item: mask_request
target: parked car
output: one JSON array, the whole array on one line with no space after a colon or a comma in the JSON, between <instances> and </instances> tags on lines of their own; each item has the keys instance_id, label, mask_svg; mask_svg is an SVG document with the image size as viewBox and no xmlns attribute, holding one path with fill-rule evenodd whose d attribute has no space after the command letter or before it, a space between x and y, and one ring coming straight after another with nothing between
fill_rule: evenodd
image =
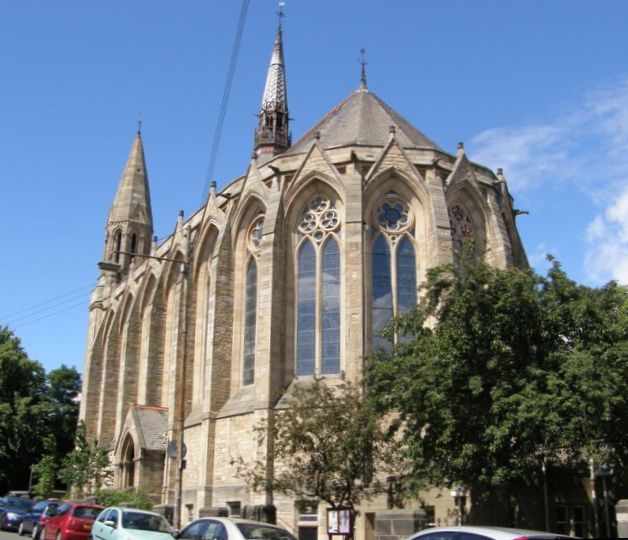
<instances>
[{"instance_id":1,"label":"parked car","mask_svg":"<svg viewBox=\"0 0 628 540\"><path fill-rule=\"evenodd\" d=\"M555 533L529 530L499 527L463 526L453 526L451 527L436 527L423 530L408 537L406 540L554 540L578 538Z\"/></svg>"},{"instance_id":2,"label":"parked car","mask_svg":"<svg viewBox=\"0 0 628 540\"><path fill-rule=\"evenodd\" d=\"M18 529L18 534L22 535L27 534L31 534L34 540L39 540L39 537L44 525L48 518L48 514L49 510L55 510L61 503L57 501L45 500L37 503L32 507L31 511L23 516Z\"/></svg>"},{"instance_id":3,"label":"parked car","mask_svg":"<svg viewBox=\"0 0 628 540\"><path fill-rule=\"evenodd\" d=\"M48 518L44 525L43 534L43 540L87 540L91 532L93 522L104 507L97 505L73 501L61 504L56 509L48 510Z\"/></svg>"},{"instance_id":4,"label":"parked car","mask_svg":"<svg viewBox=\"0 0 628 540\"><path fill-rule=\"evenodd\" d=\"M92 540L172 540L173 531L167 520L162 516L153 512L131 508L109 507L100 513L93 526L91 536Z\"/></svg>"},{"instance_id":5,"label":"parked car","mask_svg":"<svg viewBox=\"0 0 628 540\"><path fill-rule=\"evenodd\" d=\"M296 540L295 536L284 529L272 524L237 518L212 518L200 518L192 522L179 533L175 535L178 540L250 540L254 539L273 540Z\"/></svg>"},{"instance_id":6,"label":"parked car","mask_svg":"<svg viewBox=\"0 0 628 540\"><path fill-rule=\"evenodd\" d=\"M34 505L34 501L24 498L13 496L6 496L1 498L0 499L0 530L12 530L17 531L23 516L29 512Z\"/></svg>"}]
</instances>

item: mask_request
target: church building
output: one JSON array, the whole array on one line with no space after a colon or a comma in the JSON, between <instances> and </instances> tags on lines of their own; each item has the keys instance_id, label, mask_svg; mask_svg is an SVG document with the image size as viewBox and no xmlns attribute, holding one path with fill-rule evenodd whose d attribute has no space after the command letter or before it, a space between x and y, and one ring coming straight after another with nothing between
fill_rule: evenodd
<instances>
[{"instance_id":1,"label":"church building","mask_svg":"<svg viewBox=\"0 0 628 540\"><path fill-rule=\"evenodd\" d=\"M283 494L253 493L236 474L236 460L256 460L262 451L252 428L269 415L295 384L319 376L332 382L343 375L349 380L360 380L365 358L383 342L379 332L392 318L413 308L429 268L453 261L456 250L469 237L477 257L498 268L528 266L515 221L517 214L503 174L469 160L461 143L455 152L444 151L368 88L363 65L360 85L295 142L291 140L281 21L276 34L261 105L251 161L242 165L243 174L219 191L213 183L206 204L188 217L180 213L173 233L159 244L153 236L153 219L145 154L140 131L135 138L107 219L100 273L89 306L89 325L80 416L90 436L109 446L115 488L147 491L158 506L174 511L173 521L181 526L202 515L261 515L272 507L278 523L302 539L326 537L324 506L291 499ZM356 525L356 538L375 539L375 524L390 508L385 494L363 504ZM455 523L453 497L435 490L427 504L436 523Z\"/></svg>"}]
</instances>

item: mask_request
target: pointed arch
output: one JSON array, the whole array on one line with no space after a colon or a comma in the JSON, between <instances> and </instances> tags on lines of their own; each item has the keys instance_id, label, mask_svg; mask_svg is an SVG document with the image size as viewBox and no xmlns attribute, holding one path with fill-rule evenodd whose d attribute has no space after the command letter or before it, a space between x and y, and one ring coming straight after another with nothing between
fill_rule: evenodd
<instances>
[{"instance_id":1,"label":"pointed arch","mask_svg":"<svg viewBox=\"0 0 628 540\"><path fill-rule=\"evenodd\" d=\"M490 213L486 204L478 190L466 179L451 185L447 192L447 200L454 255L454 260L458 257L466 239L472 242L474 256L479 260L484 260L488 243L487 232L487 225Z\"/></svg>"}]
</instances>

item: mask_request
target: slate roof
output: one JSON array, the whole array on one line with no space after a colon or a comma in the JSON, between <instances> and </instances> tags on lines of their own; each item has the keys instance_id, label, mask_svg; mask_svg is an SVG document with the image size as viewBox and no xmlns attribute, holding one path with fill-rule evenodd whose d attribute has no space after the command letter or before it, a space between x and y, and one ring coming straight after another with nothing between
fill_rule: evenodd
<instances>
[{"instance_id":1,"label":"slate roof","mask_svg":"<svg viewBox=\"0 0 628 540\"><path fill-rule=\"evenodd\" d=\"M141 430L145 445L145 449L150 450L164 450L164 440L163 435L168 429L168 409L159 407L137 406L135 408L136 415L139 425L137 430Z\"/></svg>"},{"instance_id":2,"label":"slate roof","mask_svg":"<svg viewBox=\"0 0 628 540\"><path fill-rule=\"evenodd\" d=\"M403 148L420 148L439 149L437 145L414 127L377 96L365 88L360 88L350 95L297 141L293 146L286 151L286 155L297 154L307 151L318 132L320 136L319 143L324 149L353 145L380 146L386 145L390 136L390 126L394 126L396 130L396 139Z\"/></svg>"}]
</instances>

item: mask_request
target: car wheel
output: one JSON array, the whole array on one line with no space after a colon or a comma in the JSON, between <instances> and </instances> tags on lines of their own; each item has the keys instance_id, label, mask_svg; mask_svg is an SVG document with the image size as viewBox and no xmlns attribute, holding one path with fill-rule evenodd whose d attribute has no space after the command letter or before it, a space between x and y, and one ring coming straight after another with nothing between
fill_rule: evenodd
<instances>
[{"instance_id":1,"label":"car wheel","mask_svg":"<svg viewBox=\"0 0 628 540\"><path fill-rule=\"evenodd\" d=\"M39 536L38 531L38 527L35 525L32 530L32 531L31 535L33 540L38 540Z\"/></svg>"},{"instance_id":2,"label":"car wheel","mask_svg":"<svg viewBox=\"0 0 628 540\"><path fill-rule=\"evenodd\" d=\"M23 522L20 522L18 529L18 533L20 536L24 535L24 529Z\"/></svg>"}]
</instances>

